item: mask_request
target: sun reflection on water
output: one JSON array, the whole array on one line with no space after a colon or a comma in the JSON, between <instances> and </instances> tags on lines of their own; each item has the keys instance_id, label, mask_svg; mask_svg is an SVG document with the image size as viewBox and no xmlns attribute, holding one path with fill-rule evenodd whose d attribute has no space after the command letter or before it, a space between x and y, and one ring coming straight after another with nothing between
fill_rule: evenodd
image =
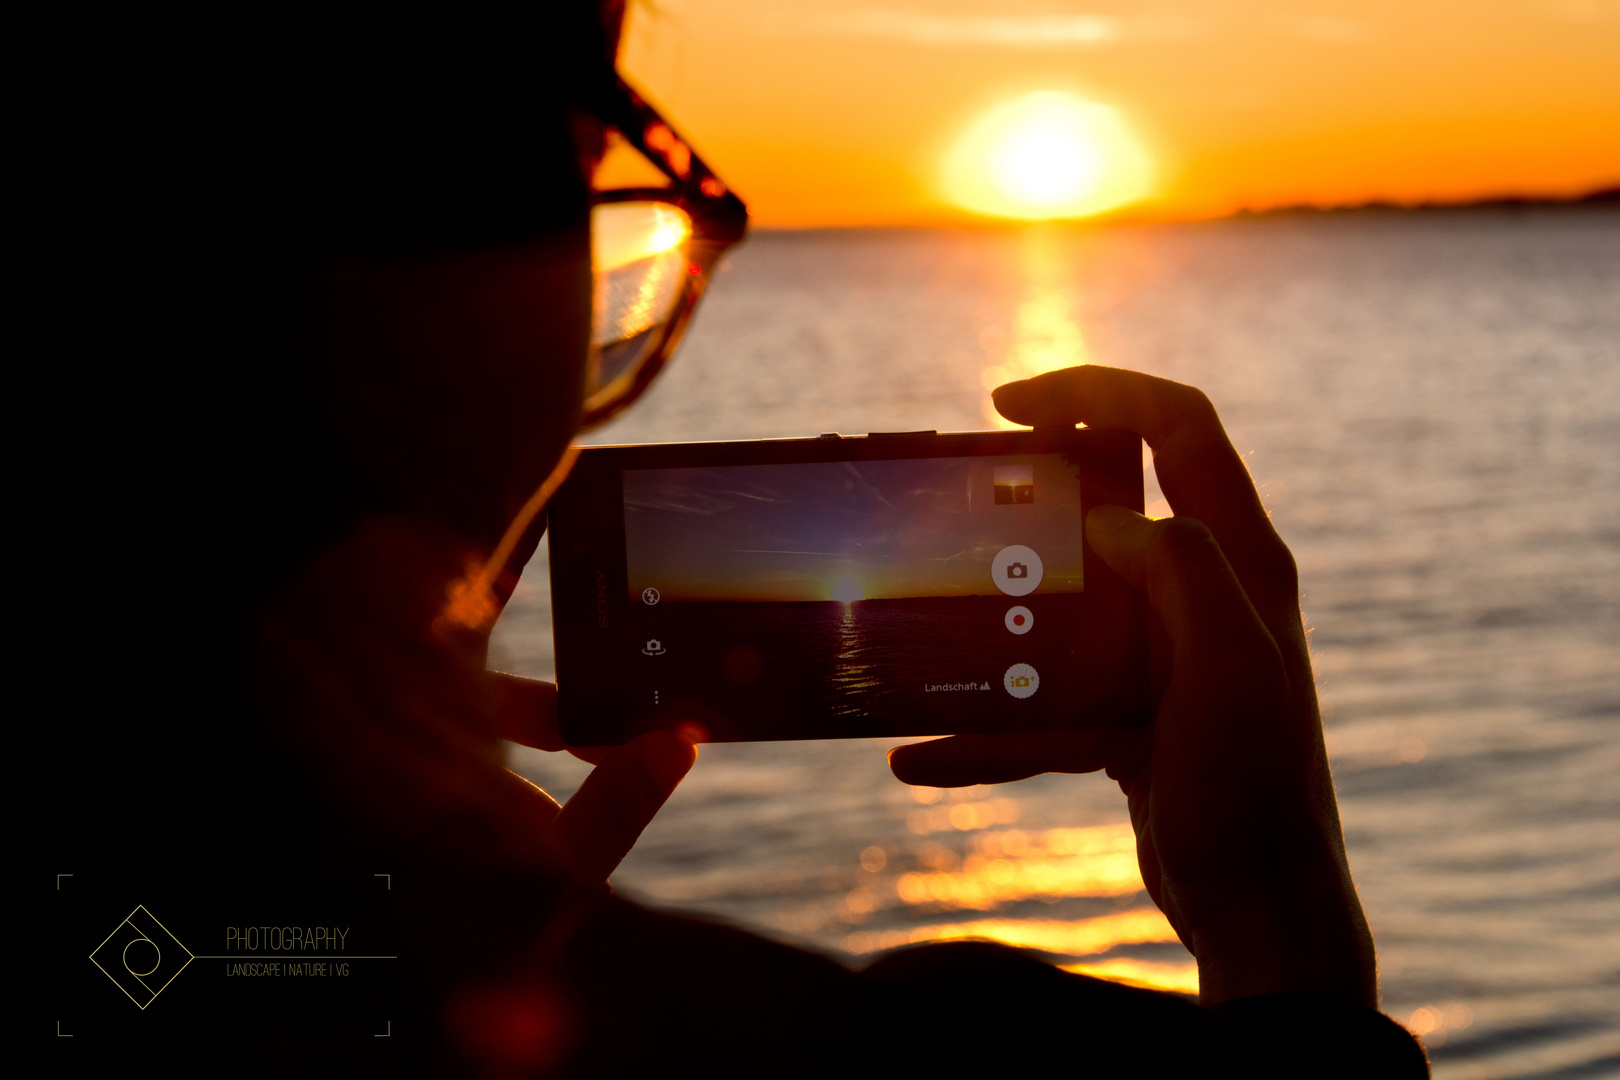
<instances>
[{"instance_id":1,"label":"sun reflection on water","mask_svg":"<svg viewBox=\"0 0 1620 1080\"><path fill-rule=\"evenodd\" d=\"M1408 1018L1405 1026L1427 1046L1432 1048L1444 1045L1447 1038L1447 1030L1462 1030L1472 1025L1474 1018L1473 1009L1460 1001L1446 1006L1426 1005L1414 1010Z\"/></svg>"},{"instance_id":2,"label":"sun reflection on water","mask_svg":"<svg viewBox=\"0 0 1620 1080\"><path fill-rule=\"evenodd\" d=\"M1030 899L1050 903L1073 897L1109 898L1124 904L1145 888L1136 862L1134 836L1128 823L1098 827L985 831L971 838L962 854L938 842L926 841L910 852L909 868L880 845L870 845L861 851L855 877L832 873L823 884L824 891L840 894L836 900L782 908L777 917L778 926L791 932L810 932L840 921L850 926L869 922L874 914L898 907L919 912L988 911ZM927 815L965 809L970 815L1003 813L1016 818L1018 805L1010 799L960 802L923 811Z\"/></svg>"},{"instance_id":3,"label":"sun reflection on water","mask_svg":"<svg viewBox=\"0 0 1620 1080\"><path fill-rule=\"evenodd\" d=\"M907 826L912 833L921 835L952 830L968 832L999 824L1008 825L1017 823L1020 809L1013 799L995 799L975 802L960 802L924 810L913 810L907 816Z\"/></svg>"},{"instance_id":4,"label":"sun reflection on water","mask_svg":"<svg viewBox=\"0 0 1620 1080\"><path fill-rule=\"evenodd\" d=\"M1054 829L1032 834L1017 830L976 836L958 871L941 868L931 872L913 872L902 875L894 886L902 903L949 909L989 910L1005 903L1028 899L1052 899L1075 896L1126 896L1144 889L1136 858L1134 835L1129 824L1083 828ZM951 810L975 804L956 804Z\"/></svg>"},{"instance_id":5,"label":"sun reflection on water","mask_svg":"<svg viewBox=\"0 0 1620 1080\"><path fill-rule=\"evenodd\" d=\"M1025 235L1024 266L1029 291L1018 307L1010 342L1000 343L988 338L984 345L997 359L981 372L981 383L987 392L1004 383L1090 362L1090 351L1071 307L1072 285L1056 247L1056 238L1049 228L1034 227ZM987 397L984 404L985 421L997 428L1010 429L1020 426L999 415Z\"/></svg>"},{"instance_id":6,"label":"sun reflection on water","mask_svg":"<svg viewBox=\"0 0 1620 1080\"><path fill-rule=\"evenodd\" d=\"M989 919L921 926L905 930L859 932L848 935L841 942L845 950L859 956L910 944L963 940L984 940L1061 955L1084 956L1099 954L1122 945L1170 942L1179 940L1165 917L1158 909L1146 908L1080 920L1045 920Z\"/></svg>"},{"instance_id":7,"label":"sun reflection on water","mask_svg":"<svg viewBox=\"0 0 1620 1080\"><path fill-rule=\"evenodd\" d=\"M1146 988L1195 995L1199 994L1199 978L1195 962L1172 964L1143 961L1130 958L1118 958L1098 962L1061 965L1063 970L1075 973Z\"/></svg>"},{"instance_id":8,"label":"sun reflection on water","mask_svg":"<svg viewBox=\"0 0 1620 1080\"><path fill-rule=\"evenodd\" d=\"M876 665L863 659L868 647L856 613L856 603L847 600L842 606L836 630L834 669L829 681L841 689L854 691L876 687L880 683L875 675ZM838 694L837 701L844 702L858 701L858 694ZM857 707L850 704L835 705L837 711L845 711Z\"/></svg>"}]
</instances>

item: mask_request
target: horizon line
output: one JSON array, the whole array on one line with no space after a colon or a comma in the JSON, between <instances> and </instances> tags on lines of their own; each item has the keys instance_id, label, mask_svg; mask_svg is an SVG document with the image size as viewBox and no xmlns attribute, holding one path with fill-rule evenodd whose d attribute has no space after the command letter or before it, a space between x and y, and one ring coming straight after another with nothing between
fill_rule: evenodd
<instances>
[{"instance_id":1,"label":"horizon line","mask_svg":"<svg viewBox=\"0 0 1620 1080\"><path fill-rule=\"evenodd\" d=\"M1377 213L1397 214L1488 210L1581 209L1605 209L1620 207L1620 181L1569 195L1509 193L1459 199L1428 199L1413 201L1379 198L1350 202L1300 202L1241 207L1227 211L1207 213L1157 212L1139 205L1083 218L1022 220L947 213L934 218L896 221L890 223L764 224L750 225L750 232L792 232L961 228L970 229L1020 229L1032 227L1078 227L1118 224L1177 224L1288 216L1320 216Z\"/></svg>"}]
</instances>

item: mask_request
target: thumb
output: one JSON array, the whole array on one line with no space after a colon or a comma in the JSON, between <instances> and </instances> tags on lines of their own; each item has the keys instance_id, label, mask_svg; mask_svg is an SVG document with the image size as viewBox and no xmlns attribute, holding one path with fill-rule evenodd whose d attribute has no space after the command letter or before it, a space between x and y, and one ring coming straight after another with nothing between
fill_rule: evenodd
<instances>
[{"instance_id":1,"label":"thumb","mask_svg":"<svg viewBox=\"0 0 1620 1080\"><path fill-rule=\"evenodd\" d=\"M1104 561L1131 584L1146 591L1150 605L1163 621L1172 645L1176 676L1184 676L1196 670L1234 674L1256 662L1280 664L1280 653L1210 530L1197 520L1183 516L1154 521L1120 506L1106 505L1093 509L1086 517L1087 542Z\"/></svg>"},{"instance_id":2,"label":"thumb","mask_svg":"<svg viewBox=\"0 0 1620 1080\"><path fill-rule=\"evenodd\" d=\"M619 748L594 769L553 820L547 832L547 841L564 868L576 878L594 884L606 881L696 761L697 749L693 742L673 731L650 732Z\"/></svg>"}]
</instances>

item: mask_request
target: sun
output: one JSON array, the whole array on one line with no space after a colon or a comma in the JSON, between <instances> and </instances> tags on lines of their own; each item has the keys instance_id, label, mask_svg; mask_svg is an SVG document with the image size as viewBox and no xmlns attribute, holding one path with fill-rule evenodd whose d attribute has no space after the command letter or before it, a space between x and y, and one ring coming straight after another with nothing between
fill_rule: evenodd
<instances>
[{"instance_id":1,"label":"sun","mask_svg":"<svg viewBox=\"0 0 1620 1080\"><path fill-rule=\"evenodd\" d=\"M1141 200L1152 191L1153 171L1149 153L1116 110L1067 92L1045 90L1004 102L978 117L947 154L942 175L946 200L961 208L985 215L1031 220L1088 217Z\"/></svg>"},{"instance_id":2,"label":"sun","mask_svg":"<svg viewBox=\"0 0 1620 1080\"><path fill-rule=\"evenodd\" d=\"M864 599L864 590L859 583L851 580L843 580L833 583L830 599L847 605Z\"/></svg>"}]
</instances>

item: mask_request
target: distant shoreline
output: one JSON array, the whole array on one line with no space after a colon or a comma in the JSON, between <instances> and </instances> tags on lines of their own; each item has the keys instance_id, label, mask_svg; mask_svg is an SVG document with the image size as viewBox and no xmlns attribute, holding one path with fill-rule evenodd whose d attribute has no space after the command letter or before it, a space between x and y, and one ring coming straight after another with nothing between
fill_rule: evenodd
<instances>
[{"instance_id":1,"label":"distant shoreline","mask_svg":"<svg viewBox=\"0 0 1620 1080\"><path fill-rule=\"evenodd\" d=\"M1021 221L984 218L931 222L904 222L885 225L865 224L801 226L757 225L750 230L757 234L802 235L820 233L927 231L942 229L1017 230L1030 227L1087 228L1102 226L1178 225L1291 217L1337 217L1454 214L1473 212L1583 211L1620 209L1620 184L1570 196L1504 195L1462 200L1434 200L1412 203L1373 199L1364 203L1319 205L1305 203L1259 208L1244 208L1222 214L1190 217L1160 216L1142 207L1129 207L1095 217L1075 220Z\"/></svg>"},{"instance_id":2,"label":"distant shoreline","mask_svg":"<svg viewBox=\"0 0 1620 1080\"><path fill-rule=\"evenodd\" d=\"M1228 219L1292 216L1417 213L1493 210L1620 208L1620 184L1599 189L1580 195L1561 197L1539 196L1498 196L1468 200L1448 201L1439 200L1411 203L1377 200L1356 204L1336 205L1295 204L1257 209L1241 209L1224 217Z\"/></svg>"}]
</instances>

